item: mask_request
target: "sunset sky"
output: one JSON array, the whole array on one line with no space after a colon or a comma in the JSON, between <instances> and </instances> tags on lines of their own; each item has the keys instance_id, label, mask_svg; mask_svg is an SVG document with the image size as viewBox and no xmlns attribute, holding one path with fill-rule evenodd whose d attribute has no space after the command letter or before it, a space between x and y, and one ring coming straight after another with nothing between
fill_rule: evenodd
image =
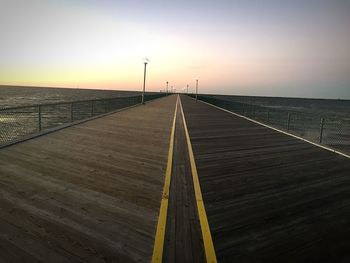
<instances>
[{"instance_id":1,"label":"sunset sky","mask_svg":"<svg viewBox=\"0 0 350 263\"><path fill-rule=\"evenodd\" d=\"M147 88L154 91L164 90L166 80L180 92L188 83L192 92L197 77L199 77L200 92L205 93L338 98L350 99L350 0L236 0L171 0L109 0L0 0L0 84L74 87L87 88L138 90L142 88L143 70L143 57L149 57Z\"/></svg>"}]
</instances>

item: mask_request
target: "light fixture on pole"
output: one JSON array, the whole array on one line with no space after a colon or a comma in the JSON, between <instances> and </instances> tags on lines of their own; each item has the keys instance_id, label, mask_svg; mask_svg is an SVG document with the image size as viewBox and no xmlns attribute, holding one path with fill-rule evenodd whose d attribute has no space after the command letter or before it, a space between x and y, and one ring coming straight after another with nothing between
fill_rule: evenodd
<instances>
[{"instance_id":1,"label":"light fixture on pole","mask_svg":"<svg viewBox=\"0 0 350 263\"><path fill-rule=\"evenodd\" d=\"M144 58L143 60L144 64L144 80L143 85L142 100L142 104L146 103L145 102L144 99L145 95L145 91L146 79L146 68L149 61L149 59L148 58Z\"/></svg>"},{"instance_id":2,"label":"light fixture on pole","mask_svg":"<svg viewBox=\"0 0 350 263\"><path fill-rule=\"evenodd\" d=\"M196 80L196 95L195 98L197 102L198 92L198 78L194 79Z\"/></svg>"}]
</instances>

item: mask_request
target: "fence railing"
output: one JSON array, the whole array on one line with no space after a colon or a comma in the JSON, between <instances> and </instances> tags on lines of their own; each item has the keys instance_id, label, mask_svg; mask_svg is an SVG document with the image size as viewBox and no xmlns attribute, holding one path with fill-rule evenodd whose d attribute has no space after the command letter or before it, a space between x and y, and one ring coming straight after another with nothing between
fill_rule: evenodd
<instances>
[{"instance_id":1,"label":"fence railing","mask_svg":"<svg viewBox=\"0 0 350 263\"><path fill-rule=\"evenodd\" d=\"M73 122L94 117L103 114L120 109L141 103L141 96L133 96L131 97L120 97L105 99L99 99L67 102L44 104L16 107L0 109L0 146L9 143L19 140L24 137L33 134L52 128L67 124ZM145 94L145 101L147 101L164 96L166 95L162 93L156 94Z\"/></svg>"},{"instance_id":2,"label":"fence railing","mask_svg":"<svg viewBox=\"0 0 350 263\"><path fill-rule=\"evenodd\" d=\"M260 122L306 139L313 142L327 146L333 149L337 150L346 154L350 154L350 117L347 119L332 115L327 115L319 113L314 113L299 111L293 111L249 104L228 100L220 99L215 97L209 96L198 95L198 99L220 107L249 118L256 120Z\"/></svg>"}]
</instances>

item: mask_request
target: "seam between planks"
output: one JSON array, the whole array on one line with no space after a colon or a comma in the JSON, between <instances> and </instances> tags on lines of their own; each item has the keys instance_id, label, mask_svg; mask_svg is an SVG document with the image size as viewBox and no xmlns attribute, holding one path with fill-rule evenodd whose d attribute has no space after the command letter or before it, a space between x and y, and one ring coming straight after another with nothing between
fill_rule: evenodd
<instances>
[{"instance_id":1,"label":"seam between planks","mask_svg":"<svg viewBox=\"0 0 350 263\"><path fill-rule=\"evenodd\" d=\"M198 100L202 103L206 104L210 106L226 112L255 123L274 130L281 133L285 134L303 141L329 151L340 155L347 158L350 158L350 155L348 155L339 151L333 149L316 143L308 140L304 138L298 136L284 131L271 126L252 119L236 113L230 111L220 107L201 100Z\"/></svg>"},{"instance_id":2,"label":"seam between planks","mask_svg":"<svg viewBox=\"0 0 350 263\"><path fill-rule=\"evenodd\" d=\"M182 106L181 99L179 99L180 105L183 121L186 137L188 147L189 155L191 166L192 175L194 187L196 201L197 205L198 213L201 229L204 247L206 258L206 263L216 263L217 261L215 250L212 239L210 228L207 217L201 191L198 174L196 165L193 152L192 146L188 130L185 117Z\"/></svg>"},{"instance_id":3,"label":"seam between planks","mask_svg":"<svg viewBox=\"0 0 350 263\"><path fill-rule=\"evenodd\" d=\"M171 133L170 140L168 155L167 167L166 169L164 185L162 198L160 208L158 220L156 233L153 252L152 258L152 262L162 262L164 243L166 227L167 215L169 198L169 194L171 178L172 167L173 161L173 154L175 129L177 110L179 97L177 97L173 122Z\"/></svg>"}]
</instances>

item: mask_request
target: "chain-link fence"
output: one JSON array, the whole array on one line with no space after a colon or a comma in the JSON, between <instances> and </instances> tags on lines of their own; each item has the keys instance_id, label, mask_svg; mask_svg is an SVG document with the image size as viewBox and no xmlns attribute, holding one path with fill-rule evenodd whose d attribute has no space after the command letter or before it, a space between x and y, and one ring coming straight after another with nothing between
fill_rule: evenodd
<instances>
[{"instance_id":1,"label":"chain-link fence","mask_svg":"<svg viewBox=\"0 0 350 263\"><path fill-rule=\"evenodd\" d=\"M121 97L106 99L100 99L80 101L66 102L59 103L17 107L0 109L0 146L20 139L23 137L72 122L89 118L141 103L141 96L134 96L130 97ZM145 101L147 101L164 96L166 95L162 93L156 94L145 94Z\"/></svg>"},{"instance_id":2,"label":"chain-link fence","mask_svg":"<svg viewBox=\"0 0 350 263\"><path fill-rule=\"evenodd\" d=\"M235 101L220 99L210 96L198 95L198 99L250 118L279 129L309 140L329 147L349 155L350 151L350 116L347 118L337 116L330 114L314 113L299 111L293 111L273 108L269 107L243 103Z\"/></svg>"}]
</instances>

